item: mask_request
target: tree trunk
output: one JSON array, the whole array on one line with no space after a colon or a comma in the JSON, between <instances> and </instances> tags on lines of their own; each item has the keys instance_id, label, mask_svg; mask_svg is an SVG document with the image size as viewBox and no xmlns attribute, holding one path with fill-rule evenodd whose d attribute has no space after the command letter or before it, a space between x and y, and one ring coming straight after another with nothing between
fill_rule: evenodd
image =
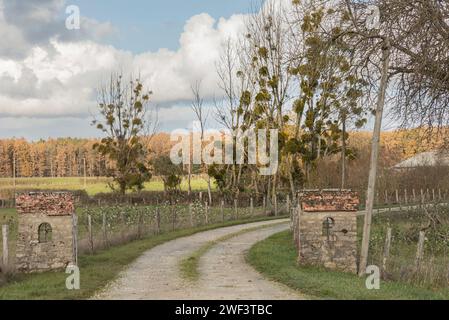
<instances>
[{"instance_id":1,"label":"tree trunk","mask_svg":"<svg viewBox=\"0 0 449 320\"><path fill-rule=\"evenodd\" d=\"M388 73L390 62L390 44L388 40L386 40L382 49L382 73L380 86L380 90L378 94L375 123L373 134L370 167L368 187L367 191L366 210L364 221L363 236L362 241L359 270L359 276L364 276L366 272L367 261L368 259L370 235L375 193L375 189L377 173L378 159L383 112L385 103L386 93L388 85Z\"/></svg>"}]
</instances>

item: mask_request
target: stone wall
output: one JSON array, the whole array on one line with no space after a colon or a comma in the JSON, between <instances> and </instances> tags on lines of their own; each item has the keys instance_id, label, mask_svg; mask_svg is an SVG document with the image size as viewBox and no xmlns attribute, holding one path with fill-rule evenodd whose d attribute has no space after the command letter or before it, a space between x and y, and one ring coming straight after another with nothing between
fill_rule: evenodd
<instances>
[{"instance_id":1,"label":"stone wall","mask_svg":"<svg viewBox=\"0 0 449 320\"><path fill-rule=\"evenodd\" d=\"M295 234L295 238L298 248L298 264L303 265L325 266L324 267L353 273L357 273L357 209L358 199L357 194L349 191L314 191L310 192L305 192L300 195L300 201L301 205L294 220L297 225L295 229L298 235ZM334 210L346 207L347 211Z\"/></svg>"},{"instance_id":2,"label":"stone wall","mask_svg":"<svg viewBox=\"0 0 449 320\"><path fill-rule=\"evenodd\" d=\"M16 248L16 269L20 272L40 272L65 268L70 263L74 263L73 250L72 215L74 211L73 196L68 193L30 193L17 195L16 201L18 214L18 236ZM51 227L51 239L44 241L39 236L39 227L46 223Z\"/></svg>"}]
</instances>

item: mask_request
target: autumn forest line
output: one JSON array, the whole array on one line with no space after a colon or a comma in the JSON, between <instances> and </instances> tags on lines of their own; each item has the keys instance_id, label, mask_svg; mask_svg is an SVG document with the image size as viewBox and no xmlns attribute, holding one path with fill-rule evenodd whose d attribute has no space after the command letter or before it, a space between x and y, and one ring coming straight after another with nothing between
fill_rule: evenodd
<instances>
[{"instance_id":1,"label":"autumn forest line","mask_svg":"<svg viewBox=\"0 0 449 320\"><path fill-rule=\"evenodd\" d=\"M87 177L106 177L109 169L114 168L114 163L93 148L98 139L61 138L36 141L32 142L20 137L19 139L0 139L0 178L10 178L14 176L27 178L34 177L83 177L85 168ZM420 133L415 130L382 132L382 142L380 167L386 170L397 163L418 153L438 149L442 143L439 139L431 139L432 143L423 143L420 139ZM362 188L365 182L363 177L366 172L371 138L371 133L363 131L349 133L348 145L352 155L349 160L348 166L350 171L348 185L354 188ZM339 184L329 180L338 180L337 172L339 159L338 154L321 164L322 170L314 172L311 183L315 187L325 187ZM172 144L169 133L158 133L151 139L146 157L149 162L156 157L169 154Z\"/></svg>"}]
</instances>

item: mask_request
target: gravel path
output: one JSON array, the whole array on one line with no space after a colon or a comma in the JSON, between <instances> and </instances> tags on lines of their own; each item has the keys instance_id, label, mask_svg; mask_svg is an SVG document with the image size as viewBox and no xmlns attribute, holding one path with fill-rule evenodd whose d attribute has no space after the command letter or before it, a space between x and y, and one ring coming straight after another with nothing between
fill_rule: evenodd
<instances>
[{"instance_id":1,"label":"gravel path","mask_svg":"<svg viewBox=\"0 0 449 320\"><path fill-rule=\"evenodd\" d=\"M209 300L232 299L301 299L301 296L284 286L265 279L252 268L245 263L244 258L245 252L254 244L274 234L287 229L289 220L275 220L277 221L260 222L217 229L199 233L191 236L173 240L149 250L140 257L123 272L119 275L118 279L106 287L103 291L96 295L93 299L111 299L115 300L132 299L147 299L156 300L173 299L186 300L205 299ZM274 225L263 229L249 232L219 243L206 253L200 260L200 281L193 283L183 280L180 276L178 262L198 249L207 242L245 229L268 225ZM278 222L285 222L280 226Z\"/></svg>"}]
</instances>

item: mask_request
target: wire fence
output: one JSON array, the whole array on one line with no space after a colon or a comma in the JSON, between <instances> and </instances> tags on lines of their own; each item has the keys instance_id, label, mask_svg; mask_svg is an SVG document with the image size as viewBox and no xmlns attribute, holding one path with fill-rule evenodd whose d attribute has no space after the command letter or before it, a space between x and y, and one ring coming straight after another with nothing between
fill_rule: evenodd
<instances>
[{"instance_id":1,"label":"wire fence","mask_svg":"<svg viewBox=\"0 0 449 320\"><path fill-rule=\"evenodd\" d=\"M448 190L434 189L419 190L405 189L377 193L376 201L377 213L374 217L372 235L370 245L370 263L382 267L384 278L418 283L424 285L440 285L449 283L449 221ZM292 214L294 208L297 204L290 200L289 195L281 195L268 202L266 197L229 201L214 201L213 207L203 200L205 196L189 203L165 201L157 205L118 204L114 205L89 205L79 206L76 212L78 221L77 228L78 250L79 254L93 254L100 250L127 243L131 241L175 231L231 221L244 220L271 215ZM18 217L13 210L8 209L0 214L1 235L0 240L0 270L13 270L15 262L15 252L18 229ZM438 232L435 228L427 228L422 236L422 229L427 227L426 222L437 219Z\"/></svg>"},{"instance_id":2,"label":"wire fence","mask_svg":"<svg viewBox=\"0 0 449 320\"><path fill-rule=\"evenodd\" d=\"M243 221L271 215L287 215L293 206L288 199L276 201L274 206L255 206L253 200L246 204L241 204L236 200L232 206L223 202L215 206L209 206L207 202L195 201L188 205L165 202L158 205L141 206L137 205L89 206L78 207L76 212L77 220L76 232L77 238L77 249L79 254L94 254L96 251L123 244L136 240L180 230L223 223L230 221ZM15 259L15 252L18 230L18 218L16 213L0 216L0 225L8 226L8 235L0 240L0 269L5 270L13 270ZM5 240L8 258L4 259L4 248Z\"/></svg>"},{"instance_id":3,"label":"wire fence","mask_svg":"<svg viewBox=\"0 0 449 320\"><path fill-rule=\"evenodd\" d=\"M387 280L398 280L431 288L440 287L447 287L449 283L449 205L445 203L435 203L431 204L411 207L401 211L381 213L373 217L370 245L369 264L379 266L381 270L383 278Z\"/></svg>"},{"instance_id":4,"label":"wire fence","mask_svg":"<svg viewBox=\"0 0 449 320\"><path fill-rule=\"evenodd\" d=\"M423 190L416 202L408 200L406 205L396 193L394 193L397 203L378 208L374 213L371 228L369 248L368 265L378 266L383 279L410 283L428 288L448 287L449 283L449 202L443 197L433 197L434 192L430 192L429 198ZM291 217L291 227L295 244L299 239L299 209ZM363 233L364 213L359 211L357 226L358 240L357 244L359 253ZM322 241L326 241L324 235Z\"/></svg>"}]
</instances>

